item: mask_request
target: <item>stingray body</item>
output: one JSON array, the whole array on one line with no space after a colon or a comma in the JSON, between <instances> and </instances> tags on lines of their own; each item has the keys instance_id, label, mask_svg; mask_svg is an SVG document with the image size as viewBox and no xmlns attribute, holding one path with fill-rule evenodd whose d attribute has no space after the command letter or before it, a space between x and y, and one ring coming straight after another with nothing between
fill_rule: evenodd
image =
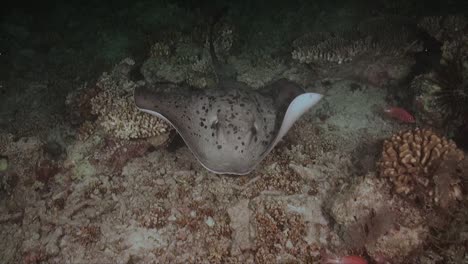
<instances>
[{"instance_id":1,"label":"stingray body","mask_svg":"<svg viewBox=\"0 0 468 264\"><path fill-rule=\"evenodd\" d=\"M134 95L136 105L140 110L164 119L176 129L192 152L203 166L213 172L220 174L231 174L242 175L251 172L287 132L299 118L303 114L319 101L322 95L313 93L305 93L303 89L294 83L281 79L259 91L255 91L240 83L233 82L229 83L224 82L221 87L203 90L186 87L180 87L170 88L166 86L158 87L141 87L136 89Z\"/></svg>"}]
</instances>

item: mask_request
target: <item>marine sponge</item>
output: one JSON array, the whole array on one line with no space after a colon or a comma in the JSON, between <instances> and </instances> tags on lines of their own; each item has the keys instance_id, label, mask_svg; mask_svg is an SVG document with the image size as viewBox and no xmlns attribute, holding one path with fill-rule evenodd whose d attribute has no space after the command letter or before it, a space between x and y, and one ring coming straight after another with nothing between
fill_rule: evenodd
<instances>
[{"instance_id":1,"label":"marine sponge","mask_svg":"<svg viewBox=\"0 0 468 264\"><path fill-rule=\"evenodd\" d=\"M125 59L115 67L111 74L104 73L99 80L97 85L100 89L99 93L91 99L91 103L92 113L98 116L97 121L99 125L107 134L120 139L129 139L148 138L169 132L168 124L159 118L143 113L136 108L133 101L133 90L139 85L144 85L129 80L128 75L135 61L129 59Z\"/></svg>"},{"instance_id":2,"label":"marine sponge","mask_svg":"<svg viewBox=\"0 0 468 264\"><path fill-rule=\"evenodd\" d=\"M411 198L416 198L429 204L433 203L444 206L448 204L447 200L454 201L458 200L462 198L462 193L460 183L460 178L463 172L458 167L464 159L464 153L459 149L453 141L437 135L432 131L428 129L421 129L417 128L415 129L401 132L394 135L389 139L384 141L382 156L378 164L379 173L380 177L387 178L394 186L395 193L406 195ZM444 201L443 205L440 201Z\"/></svg>"}]
</instances>

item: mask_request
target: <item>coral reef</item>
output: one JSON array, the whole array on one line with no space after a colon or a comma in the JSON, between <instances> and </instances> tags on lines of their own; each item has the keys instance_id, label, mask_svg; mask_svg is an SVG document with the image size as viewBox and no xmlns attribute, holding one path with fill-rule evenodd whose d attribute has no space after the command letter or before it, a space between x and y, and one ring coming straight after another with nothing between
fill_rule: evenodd
<instances>
[{"instance_id":1,"label":"coral reef","mask_svg":"<svg viewBox=\"0 0 468 264\"><path fill-rule=\"evenodd\" d=\"M420 49L407 25L386 17L355 23L365 11L354 12L341 7L330 12L315 3L297 13L291 4L286 12L272 3L273 13L247 2L240 10L234 8L225 13L233 20L215 25L215 51L225 68L225 75L246 83L254 89L281 77L298 81L306 90L326 94L320 105L297 122L270 155L249 175L234 177L220 176L206 171L196 160L184 144L167 146L170 128L161 120L137 111L133 105L132 90L140 85L156 85L160 82L191 85L202 88L216 85L217 79L207 47L206 22L210 16L190 10L188 15L174 3L166 7L154 1L145 1L121 11L105 9L106 26L89 19L91 31L69 30L77 35L51 33L40 45L51 51L43 54L53 57L59 49L60 61L73 84L58 82L62 95L59 100L50 96L55 76L40 76L38 84L25 85L24 97L1 88L2 105L11 117L0 121L0 235L0 256L2 263L220 263L320 263L326 250L335 256L360 255L371 263L465 263L467 239L467 183L468 160L459 161L461 153L450 141L436 135L425 135L423 130L411 130L408 138L403 131L387 141L397 154L394 160L377 162L382 140L409 126L384 119L376 109L388 104L388 89L369 89L368 84L381 87L398 84L410 74L414 60L404 54ZM466 50L466 37L456 31L437 35L442 45L442 66L459 56L455 49ZM82 72L101 73L103 65L95 62L104 59L108 61L131 51L139 59L150 56L142 65L126 58L96 82L82 83L93 79ZM330 32L310 34L294 41L297 60L291 64L290 41L311 28L336 28ZM12 75L31 75L30 69L36 67L32 49L21 46L22 59L32 65ZM422 156L431 148L428 161L411 175L411 157L418 155L418 147ZM388 10L402 10L413 4L402 1L377 0ZM440 88L436 72L419 77ZM63 24L67 30L85 26L71 15L71 22ZM69 112L64 116L63 95L78 86L82 86L69 94L66 105ZM402 178L382 175L386 168L402 173ZM461 20L441 19L438 25L458 25ZM250 35L239 35L241 19ZM395 193L398 185L406 184L408 192ZM63 108L50 109L45 106L52 100ZM320 27L320 20L329 18L329 27ZM138 71L142 71L146 83L139 81ZM12 59L13 67L20 67L22 62ZM58 122L48 114L57 110ZM255 11L250 17L243 14L249 8ZM50 135L51 129L61 135L58 139ZM36 73L49 72L45 65ZM272 26L266 24L271 20L280 21ZM409 159L403 142L408 142ZM376 163L382 177L376 177ZM127 12L135 12L134 18L126 16ZM31 38L23 38L20 43L28 43ZM60 38L73 40L62 43ZM8 75L0 69L0 76ZM346 261L343 257L332 261ZM1 85L12 85L1 80ZM87 41L79 42L83 35Z\"/></svg>"},{"instance_id":2,"label":"coral reef","mask_svg":"<svg viewBox=\"0 0 468 264\"><path fill-rule=\"evenodd\" d=\"M462 190L460 178L464 172L456 169L464 158L464 152L459 150L454 142L443 137L439 136L429 129L421 129L417 128L415 129L401 132L394 135L388 140L384 142L381 159L378 163L379 173L380 177L388 179L393 185L396 193L406 195L414 199L418 199L426 205L435 204L442 207L447 208L455 202L462 199Z\"/></svg>"},{"instance_id":3,"label":"coral reef","mask_svg":"<svg viewBox=\"0 0 468 264\"><path fill-rule=\"evenodd\" d=\"M103 74L96 85L100 90L95 96L91 98L91 110L93 114L97 115L97 124L110 136L122 139L131 139L148 138L168 133L170 125L158 118L141 112L135 107L133 100L133 89L138 85L144 85L129 80L129 73L135 62L130 59L126 59L119 63L110 74Z\"/></svg>"}]
</instances>

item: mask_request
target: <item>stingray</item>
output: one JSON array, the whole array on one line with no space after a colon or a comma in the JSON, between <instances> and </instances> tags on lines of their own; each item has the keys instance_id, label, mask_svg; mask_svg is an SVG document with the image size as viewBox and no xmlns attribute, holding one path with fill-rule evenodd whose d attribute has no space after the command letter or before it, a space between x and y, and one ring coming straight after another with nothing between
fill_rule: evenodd
<instances>
[{"instance_id":1,"label":"stingray","mask_svg":"<svg viewBox=\"0 0 468 264\"><path fill-rule=\"evenodd\" d=\"M136 106L142 111L156 116L165 120L175 128L191 151L201 164L208 170L218 174L227 174L242 175L247 174L255 168L275 146L299 118L317 103L321 99L322 95L315 93L308 93L296 84L285 79L281 79L260 90L256 91L243 84L234 82L225 82L212 89L199 89L178 86L171 88L166 85L155 87L143 86L135 89L134 98Z\"/></svg>"},{"instance_id":2,"label":"stingray","mask_svg":"<svg viewBox=\"0 0 468 264\"><path fill-rule=\"evenodd\" d=\"M278 80L260 90L256 91L244 84L223 76L224 70L216 55L214 44L214 27L221 17L221 13L213 17L209 34L210 54L218 83L216 88L208 89L197 89L190 87L163 85L156 87L148 87L142 86L135 89L134 94L135 104L140 110L163 119L172 125L180 135L188 147L201 164L208 170L218 174L225 174L244 175L252 171L276 145L300 117L317 103L321 99L322 95L315 93L307 93L298 85L285 79Z\"/></svg>"}]
</instances>

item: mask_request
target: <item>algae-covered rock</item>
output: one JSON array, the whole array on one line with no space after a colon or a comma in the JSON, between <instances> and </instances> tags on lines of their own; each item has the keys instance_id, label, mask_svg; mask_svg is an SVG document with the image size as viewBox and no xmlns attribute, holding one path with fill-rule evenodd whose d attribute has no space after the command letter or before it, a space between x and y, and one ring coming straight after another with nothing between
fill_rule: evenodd
<instances>
[{"instance_id":1,"label":"algae-covered rock","mask_svg":"<svg viewBox=\"0 0 468 264\"><path fill-rule=\"evenodd\" d=\"M0 157L0 172L6 171L8 168L8 161L7 157Z\"/></svg>"}]
</instances>

